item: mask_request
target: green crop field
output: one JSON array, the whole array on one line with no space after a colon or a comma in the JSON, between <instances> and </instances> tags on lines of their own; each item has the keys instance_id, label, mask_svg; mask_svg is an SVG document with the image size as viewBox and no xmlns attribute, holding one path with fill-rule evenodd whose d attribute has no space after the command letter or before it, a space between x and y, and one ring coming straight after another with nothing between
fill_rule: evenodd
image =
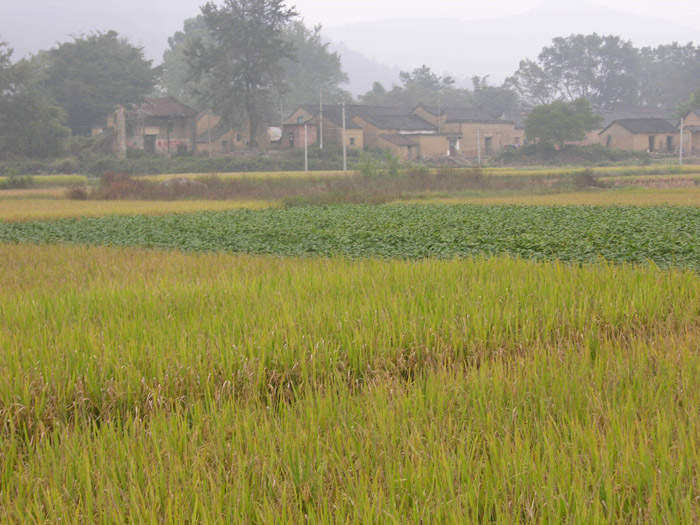
<instances>
[{"instance_id":1,"label":"green crop field","mask_svg":"<svg viewBox=\"0 0 700 525\"><path fill-rule=\"evenodd\" d=\"M155 248L203 252L210 251L291 256L324 256L449 259L455 257L506 255L529 259L555 259L580 263L596 262L600 258L613 262L653 263L660 267L674 266L700 269L700 208L680 207L499 206L457 205L450 206L430 205L345 205L321 207L310 206L285 209L240 210L159 216L105 217L0 224L0 242L56 243Z\"/></svg>"},{"instance_id":2,"label":"green crop field","mask_svg":"<svg viewBox=\"0 0 700 525\"><path fill-rule=\"evenodd\" d=\"M700 510L700 206L341 205L195 212L204 202L86 201L60 209L9 198L0 217L23 222L0 222L0 522L201 523L698 523ZM65 214L175 213L30 220Z\"/></svg>"},{"instance_id":3,"label":"green crop field","mask_svg":"<svg viewBox=\"0 0 700 525\"><path fill-rule=\"evenodd\" d=\"M700 277L694 272L600 263L590 266L489 259L398 261L263 257L58 246L2 245L0 249L0 521L66 522L313 522L408 523L624 522L691 523L700 520L700 312Z\"/></svg>"}]
</instances>

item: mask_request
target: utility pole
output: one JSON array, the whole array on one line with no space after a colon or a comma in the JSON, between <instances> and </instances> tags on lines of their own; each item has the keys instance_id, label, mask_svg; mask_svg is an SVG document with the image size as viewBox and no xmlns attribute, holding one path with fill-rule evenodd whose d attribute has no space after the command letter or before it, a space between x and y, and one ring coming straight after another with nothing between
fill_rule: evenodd
<instances>
[{"instance_id":1,"label":"utility pole","mask_svg":"<svg viewBox=\"0 0 700 525\"><path fill-rule=\"evenodd\" d=\"M308 124L304 124L304 137L305 159L305 172L309 172L308 165Z\"/></svg>"},{"instance_id":2,"label":"utility pole","mask_svg":"<svg viewBox=\"0 0 700 525\"><path fill-rule=\"evenodd\" d=\"M323 86L321 86L320 89L320 115L319 119L320 133L320 149L323 149Z\"/></svg>"},{"instance_id":3,"label":"utility pole","mask_svg":"<svg viewBox=\"0 0 700 525\"><path fill-rule=\"evenodd\" d=\"M345 101L343 101L342 106L342 118L343 132L342 136L343 144L343 171L347 171L347 151L346 128L346 114Z\"/></svg>"},{"instance_id":4,"label":"utility pole","mask_svg":"<svg viewBox=\"0 0 700 525\"><path fill-rule=\"evenodd\" d=\"M480 130L477 130L477 146L478 162L478 166L481 167L481 139Z\"/></svg>"},{"instance_id":5,"label":"utility pole","mask_svg":"<svg viewBox=\"0 0 700 525\"><path fill-rule=\"evenodd\" d=\"M680 152L679 163L681 167L683 165L684 143L684 118L681 118L680 129Z\"/></svg>"}]
</instances>

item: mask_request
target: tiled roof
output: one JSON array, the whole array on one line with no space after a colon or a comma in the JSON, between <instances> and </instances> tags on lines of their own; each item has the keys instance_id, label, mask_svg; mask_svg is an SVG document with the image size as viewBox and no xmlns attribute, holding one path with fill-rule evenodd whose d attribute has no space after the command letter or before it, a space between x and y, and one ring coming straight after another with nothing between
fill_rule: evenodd
<instances>
[{"instance_id":1,"label":"tiled roof","mask_svg":"<svg viewBox=\"0 0 700 525\"><path fill-rule=\"evenodd\" d=\"M415 109L421 108L435 117L445 115L447 123L474 122L482 123L499 122L503 122L512 123L512 122L501 119L499 115L491 115L479 108L459 107L442 107L438 108L434 106L428 106L420 103Z\"/></svg>"},{"instance_id":2,"label":"tiled roof","mask_svg":"<svg viewBox=\"0 0 700 525\"><path fill-rule=\"evenodd\" d=\"M396 134L380 134L379 137L385 140L398 146L412 146L417 145L404 135Z\"/></svg>"},{"instance_id":3,"label":"tiled roof","mask_svg":"<svg viewBox=\"0 0 700 525\"><path fill-rule=\"evenodd\" d=\"M157 98L147 99L141 104L135 107L134 111L153 117L193 117L197 115L197 111L171 96L163 98Z\"/></svg>"},{"instance_id":4,"label":"tiled roof","mask_svg":"<svg viewBox=\"0 0 700 525\"><path fill-rule=\"evenodd\" d=\"M478 108L446 108L445 110L447 123L466 123L470 122L481 123L507 123L512 124L513 122L504 120L498 117L501 115L491 115Z\"/></svg>"},{"instance_id":5,"label":"tiled roof","mask_svg":"<svg viewBox=\"0 0 700 525\"><path fill-rule=\"evenodd\" d=\"M615 124L618 124L632 133L637 134L674 134L678 132L677 127L673 125L667 120L660 118L638 118L634 119L617 119L601 132L601 134L611 126Z\"/></svg>"},{"instance_id":6,"label":"tiled roof","mask_svg":"<svg viewBox=\"0 0 700 525\"><path fill-rule=\"evenodd\" d=\"M323 114L324 120L327 120L339 128L342 128L342 106L338 105L323 105ZM361 127L352 120L353 117L346 107L346 129L361 129ZM320 106L318 105L307 104L302 106L308 113L312 114L314 118L319 115Z\"/></svg>"},{"instance_id":7,"label":"tiled roof","mask_svg":"<svg viewBox=\"0 0 700 525\"><path fill-rule=\"evenodd\" d=\"M211 141L217 140L221 137L227 133L231 131L231 129L220 123L213 127L211 131ZM197 136L196 141L198 143L209 143L209 134L207 130L205 130Z\"/></svg>"},{"instance_id":8,"label":"tiled roof","mask_svg":"<svg viewBox=\"0 0 700 525\"><path fill-rule=\"evenodd\" d=\"M366 116L360 117L376 128L387 130L412 131L437 131L437 127L432 124L427 122L416 115L385 115L381 116Z\"/></svg>"},{"instance_id":9,"label":"tiled roof","mask_svg":"<svg viewBox=\"0 0 700 525\"><path fill-rule=\"evenodd\" d=\"M595 114L603 118L600 128L605 128L614 122L619 120L640 119L667 119L674 113L674 109L662 108L631 107L629 108L621 108L613 110L597 109L592 109Z\"/></svg>"}]
</instances>

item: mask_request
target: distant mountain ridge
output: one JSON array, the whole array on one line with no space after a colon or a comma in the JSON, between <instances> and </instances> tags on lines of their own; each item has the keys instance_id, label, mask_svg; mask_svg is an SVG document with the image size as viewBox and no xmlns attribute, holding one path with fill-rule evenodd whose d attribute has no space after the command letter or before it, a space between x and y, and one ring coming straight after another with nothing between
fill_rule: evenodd
<instances>
[{"instance_id":1,"label":"distant mountain ridge","mask_svg":"<svg viewBox=\"0 0 700 525\"><path fill-rule=\"evenodd\" d=\"M489 76L494 83L500 83L517 69L520 61L527 58L535 59L543 47L556 37L580 33L584 34L593 33L618 35L640 47L672 43L700 42L700 31L660 19L621 12L584 1L574 4L557 0L547 0L537 7L523 14L500 18L468 21L436 18L422 19L400 18L323 28L325 36L333 42L343 42L335 47L343 58L344 68L350 77L350 90L355 94L366 92L372 85L365 80L369 71L379 70L385 77L391 79L391 72L411 69L426 64L439 74L448 72L455 77L468 78L474 75ZM398 82L398 75L394 75L394 82Z\"/></svg>"}]
</instances>

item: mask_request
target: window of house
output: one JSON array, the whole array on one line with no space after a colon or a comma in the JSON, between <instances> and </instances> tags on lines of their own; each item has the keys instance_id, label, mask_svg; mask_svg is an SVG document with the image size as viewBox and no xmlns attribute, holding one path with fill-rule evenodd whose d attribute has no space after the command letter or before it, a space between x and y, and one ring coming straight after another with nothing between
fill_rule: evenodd
<instances>
[{"instance_id":1,"label":"window of house","mask_svg":"<svg viewBox=\"0 0 700 525\"><path fill-rule=\"evenodd\" d=\"M354 137L351 137L350 140L350 144L351 146L355 146L356 140Z\"/></svg>"},{"instance_id":2,"label":"window of house","mask_svg":"<svg viewBox=\"0 0 700 525\"><path fill-rule=\"evenodd\" d=\"M301 116L297 118L297 124L303 124L304 119L303 116Z\"/></svg>"},{"instance_id":3,"label":"window of house","mask_svg":"<svg viewBox=\"0 0 700 525\"><path fill-rule=\"evenodd\" d=\"M169 123L167 129L168 132L171 133L173 132L174 128L172 123Z\"/></svg>"},{"instance_id":4,"label":"window of house","mask_svg":"<svg viewBox=\"0 0 700 525\"><path fill-rule=\"evenodd\" d=\"M241 134L239 133L237 133L236 136L236 140L237 142L241 142L242 138Z\"/></svg>"}]
</instances>

